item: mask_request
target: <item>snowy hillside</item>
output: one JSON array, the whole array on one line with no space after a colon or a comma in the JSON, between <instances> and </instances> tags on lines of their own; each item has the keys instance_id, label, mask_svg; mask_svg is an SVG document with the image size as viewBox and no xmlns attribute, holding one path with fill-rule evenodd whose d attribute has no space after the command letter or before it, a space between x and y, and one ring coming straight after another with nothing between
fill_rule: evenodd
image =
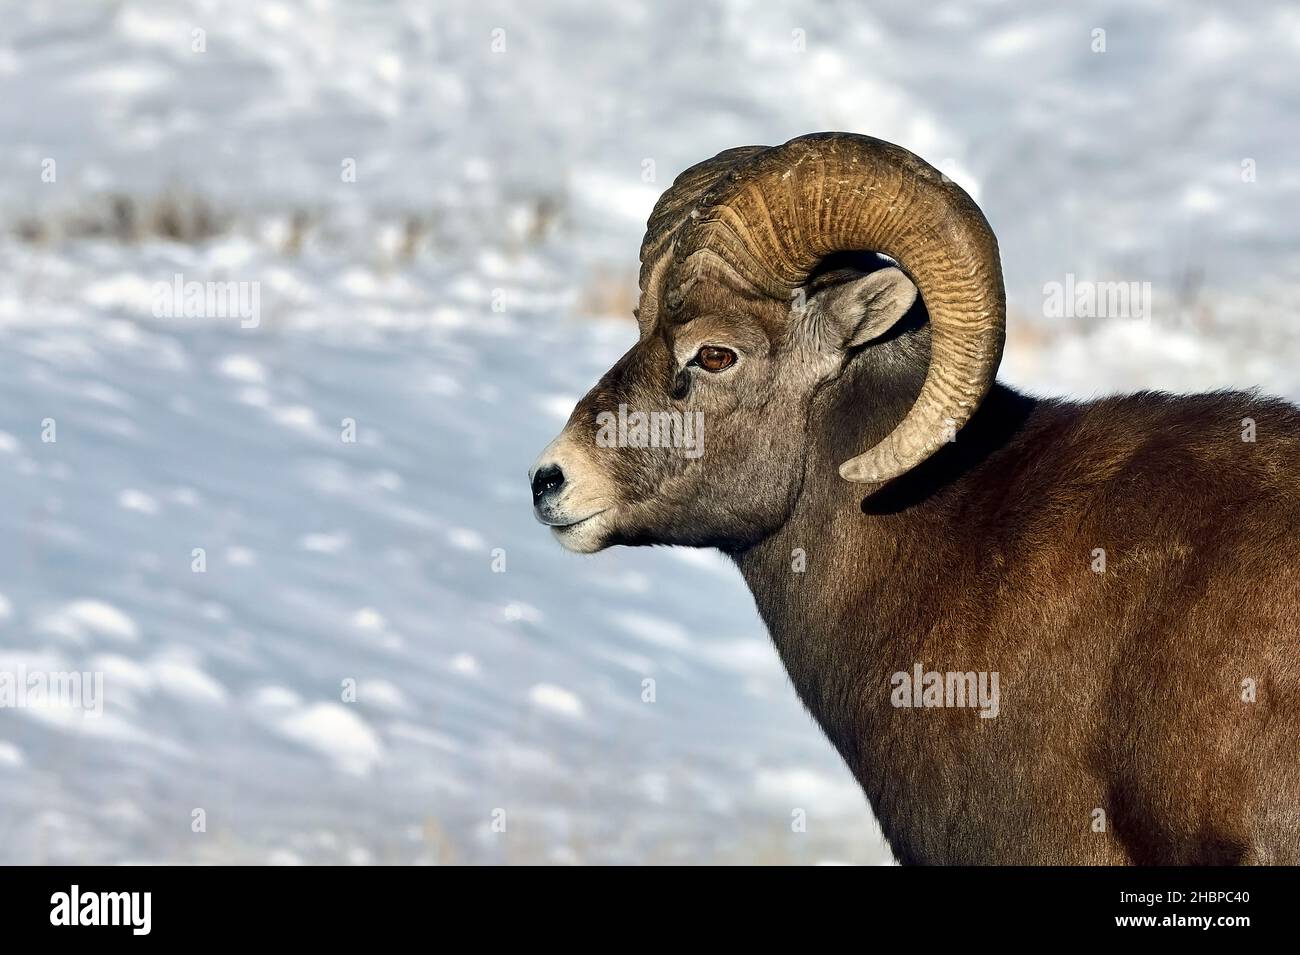
<instances>
[{"instance_id":1,"label":"snowy hillside","mask_svg":"<svg viewBox=\"0 0 1300 955\"><path fill-rule=\"evenodd\" d=\"M315 294L308 329L268 322L258 330L158 322L132 300L142 274L207 271L253 250L238 243L215 243L201 252L182 247L77 249L55 265L21 259L41 315L9 322L0 352L6 509L4 666L104 672L106 711L98 717L63 708L2 711L5 849L11 860L495 861L867 857L842 842L868 831L859 796L797 706L732 568L704 552L612 553L590 561L564 554L532 519L525 472L583 386L617 355L629 334L626 323L566 322L548 307L491 317L445 292L458 279L432 268L384 277L334 261L253 264ZM793 808L805 808L822 830L805 848L782 840ZM506 838L489 831L493 809L507 810ZM207 834L191 834L191 809L206 809ZM656 680L655 703L641 702L643 678ZM40 440L45 419L57 423L56 442ZM355 421L356 443L343 441L343 420ZM343 702L344 680L356 680L355 702ZM543 357L566 352L584 357L562 364Z\"/></svg>"},{"instance_id":2,"label":"snowy hillside","mask_svg":"<svg viewBox=\"0 0 1300 955\"><path fill-rule=\"evenodd\" d=\"M449 3L160 3L0 4L0 490L0 671L103 673L103 714L62 706L0 707L0 862L887 862L861 793L795 699L735 569L710 551L620 549L587 558L565 554L531 517L525 471L585 390L636 338L629 315L640 229L656 196L684 166L726 147L835 127L891 138L932 159L976 195L1000 237L1014 314L1004 378L1045 393L1252 386L1300 397L1300 343L1293 325L1300 279L1298 158L1300 17L1284 3L1214 14L1212 4L924 5L705 3ZM1147 319L1054 319L1045 314L1043 285L1065 278L1152 283ZM159 315L158 289L175 279L255 285L257 317Z\"/></svg>"}]
</instances>

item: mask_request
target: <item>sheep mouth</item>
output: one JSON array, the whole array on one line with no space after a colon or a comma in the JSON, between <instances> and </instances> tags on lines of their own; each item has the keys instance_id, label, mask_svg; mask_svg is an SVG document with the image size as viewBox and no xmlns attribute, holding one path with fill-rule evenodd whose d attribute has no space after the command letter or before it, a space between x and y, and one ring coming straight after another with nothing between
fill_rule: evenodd
<instances>
[{"instance_id":1,"label":"sheep mouth","mask_svg":"<svg viewBox=\"0 0 1300 955\"><path fill-rule=\"evenodd\" d=\"M584 524L605 512L609 508L605 508L597 511L582 518L571 521L553 520L545 518L539 516L539 520L544 524L552 528L555 532L560 533L576 528Z\"/></svg>"}]
</instances>

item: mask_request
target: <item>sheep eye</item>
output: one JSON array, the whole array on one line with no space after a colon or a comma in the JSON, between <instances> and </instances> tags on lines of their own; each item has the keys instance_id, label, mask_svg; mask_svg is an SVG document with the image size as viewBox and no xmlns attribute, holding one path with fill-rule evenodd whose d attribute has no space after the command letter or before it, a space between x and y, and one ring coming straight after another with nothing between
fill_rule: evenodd
<instances>
[{"instance_id":1,"label":"sheep eye","mask_svg":"<svg viewBox=\"0 0 1300 955\"><path fill-rule=\"evenodd\" d=\"M691 363L697 365L707 371L712 372L720 372L734 364L737 356L734 352L728 349L715 346L702 346Z\"/></svg>"}]
</instances>

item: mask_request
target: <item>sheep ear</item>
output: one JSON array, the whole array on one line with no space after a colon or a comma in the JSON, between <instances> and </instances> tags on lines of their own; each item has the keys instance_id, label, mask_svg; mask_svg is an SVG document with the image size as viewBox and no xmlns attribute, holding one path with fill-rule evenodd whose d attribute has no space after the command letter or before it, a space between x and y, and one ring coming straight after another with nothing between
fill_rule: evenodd
<instances>
[{"instance_id":1,"label":"sheep ear","mask_svg":"<svg viewBox=\"0 0 1300 955\"><path fill-rule=\"evenodd\" d=\"M847 349L867 343L885 333L909 311L917 296L916 286L899 268L889 267L831 288L816 296L827 336Z\"/></svg>"}]
</instances>

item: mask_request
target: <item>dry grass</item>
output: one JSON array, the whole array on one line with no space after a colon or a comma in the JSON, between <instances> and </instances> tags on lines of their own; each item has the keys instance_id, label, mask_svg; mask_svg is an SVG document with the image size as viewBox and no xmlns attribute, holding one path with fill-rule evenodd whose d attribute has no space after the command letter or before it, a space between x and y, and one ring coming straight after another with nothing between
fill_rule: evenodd
<instances>
[{"instance_id":1,"label":"dry grass","mask_svg":"<svg viewBox=\"0 0 1300 955\"><path fill-rule=\"evenodd\" d=\"M592 271L588 282L579 292L576 310L579 315L590 318L614 318L632 320L638 299L637 271L629 268L605 267Z\"/></svg>"},{"instance_id":2,"label":"dry grass","mask_svg":"<svg viewBox=\"0 0 1300 955\"><path fill-rule=\"evenodd\" d=\"M224 233L230 228L233 216L221 212L201 197L179 190L170 190L152 200L144 201L125 193L112 193L89 201L67 215L44 218L25 217L14 223L13 232L22 240L35 245L47 245L66 240L99 239L130 243L154 239L193 244L199 243Z\"/></svg>"},{"instance_id":3,"label":"dry grass","mask_svg":"<svg viewBox=\"0 0 1300 955\"><path fill-rule=\"evenodd\" d=\"M489 214L481 209L377 209L363 231L334 219L327 210L298 207L254 212L215 202L187 189L172 188L150 199L119 191L80 200L72 207L53 207L0 223L0 233L8 233L27 244L46 247L86 239L128 244L159 241L196 245L227 235L242 235L273 246L279 254L296 258L310 246L354 248L365 254L367 245L388 265L406 265L424 256L452 255L467 247L466 228L487 229L472 235L472 247L494 246L508 253L518 253L543 245L559 235L568 221L563 197L548 195L521 196L511 201L512 215Z\"/></svg>"}]
</instances>

